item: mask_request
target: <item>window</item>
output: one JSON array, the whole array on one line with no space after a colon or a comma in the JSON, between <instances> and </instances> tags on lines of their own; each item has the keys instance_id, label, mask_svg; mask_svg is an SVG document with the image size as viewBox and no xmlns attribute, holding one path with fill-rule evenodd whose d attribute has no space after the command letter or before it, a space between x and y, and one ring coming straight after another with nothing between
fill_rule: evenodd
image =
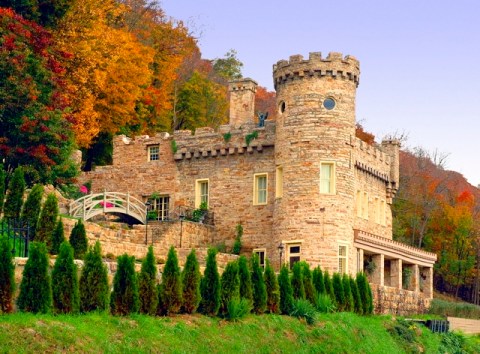
<instances>
[{"instance_id":1,"label":"window","mask_svg":"<svg viewBox=\"0 0 480 354\"><path fill-rule=\"evenodd\" d=\"M291 270L293 267L293 265L301 260L300 254L301 252L301 246L298 244L287 245L288 249L288 260L290 268Z\"/></svg>"},{"instance_id":2,"label":"window","mask_svg":"<svg viewBox=\"0 0 480 354\"><path fill-rule=\"evenodd\" d=\"M201 180L196 180L195 193L195 208L199 208L202 203L206 203L206 204L208 208L209 202L209 180L207 179L199 179Z\"/></svg>"},{"instance_id":3,"label":"window","mask_svg":"<svg viewBox=\"0 0 480 354\"><path fill-rule=\"evenodd\" d=\"M275 194L276 198L282 198L283 196L283 167L281 166L277 166L276 171L276 179L275 184L276 188L276 192Z\"/></svg>"},{"instance_id":4,"label":"window","mask_svg":"<svg viewBox=\"0 0 480 354\"><path fill-rule=\"evenodd\" d=\"M151 145L153 146L148 146L148 160L151 161L155 161L159 160L159 146L157 145Z\"/></svg>"},{"instance_id":5,"label":"window","mask_svg":"<svg viewBox=\"0 0 480 354\"><path fill-rule=\"evenodd\" d=\"M363 191L357 190L356 195L356 203L357 217L368 219L369 217L369 197L368 193Z\"/></svg>"},{"instance_id":6,"label":"window","mask_svg":"<svg viewBox=\"0 0 480 354\"><path fill-rule=\"evenodd\" d=\"M328 110L333 110L335 107L336 103L334 99L332 98L326 98L323 103L323 106Z\"/></svg>"},{"instance_id":7,"label":"window","mask_svg":"<svg viewBox=\"0 0 480 354\"><path fill-rule=\"evenodd\" d=\"M330 162L322 162L320 168L320 193L325 194L334 194L335 192L335 187L334 189L335 183L334 179L335 173L335 168L334 163Z\"/></svg>"},{"instance_id":8,"label":"window","mask_svg":"<svg viewBox=\"0 0 480 354\"><path fill-rule=\"evenodd\" d=\"M255 174L254 177L254 205L263 205L267 204L267 175L268 174L265 173L261 174Z\"/></svg>"},{"instance_id":9,"label":"window","mask_svg":"<svg viewBox=\"0 0 480 354\"><path fill-rule=\"evenodd\" d=\"M150 205L151 203L150 210L151 211L155 211L156 213L156 219L159 220L168 220L169 216L169 196L160 196L160 197L153 199L149 199Z\"/></svg>"},{"instance_id":10,"label":"window","mask_svg":"<svg viewBox=\"0 0 480 354\"><path fill-rule=\"evenodd\" d=\"M347 246L345 245L339 245L338 252L338 271L341 275L342 274L347 272Z\"/></svg>"},{"instance_id":11,"label":"window","mask_svg":"<svg viewBox=\"0 0 480 354\"><path fill-rule=\"evenodd\" d=\"M263 268L265 268L266 253L266 249L254 249L253 252L255 254L257 254L259 261L260 266Z\"/></svg>"}]
</instances>

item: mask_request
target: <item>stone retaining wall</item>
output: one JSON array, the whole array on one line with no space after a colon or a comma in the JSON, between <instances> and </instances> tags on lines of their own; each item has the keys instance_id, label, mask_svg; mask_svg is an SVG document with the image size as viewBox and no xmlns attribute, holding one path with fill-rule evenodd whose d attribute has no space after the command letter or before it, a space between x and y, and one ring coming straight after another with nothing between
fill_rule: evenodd
<instances>
[{"instance_id":1,"label":"stone retaining wall","mask_svg":"<svg viewBox=\"0 0 480 354\"><path fill-rule=\"evenodd\" d=\"M377 314L395 314L405 316L403 315L421 314L426 312L430 306L431 299L427 298L421 293L407 290L384 286L379 286L375 284L371 284L372 291L373 295L374 311Z\"/></svg>"}]
</instances>

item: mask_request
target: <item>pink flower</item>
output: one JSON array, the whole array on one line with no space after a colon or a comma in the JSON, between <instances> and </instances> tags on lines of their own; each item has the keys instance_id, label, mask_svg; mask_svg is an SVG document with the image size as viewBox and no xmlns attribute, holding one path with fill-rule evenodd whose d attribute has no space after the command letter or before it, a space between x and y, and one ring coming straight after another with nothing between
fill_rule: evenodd
<instances>
[{"instance_id":1,"label":"pink flower","mask_svg":"<svg viewBox=\"0 0 480 354\"><path fill-rule=\"evenodd\" d=\"M87 194L88 192L88 188L86 186L82 185L79 189L79 191L83 194Z\"/></svg>"},{"instance_id":2,"label":"pink flower","mask_svg":"<svg viewBox=\"0 0 480 354\"><path fill-rule=\"evenodd\" d=\"M102 201L99 203L101 206L105 206L106 208L110 208L114 206L112 203L108 202L104 203L106 202Z\"/></svg>"}]
</instances>

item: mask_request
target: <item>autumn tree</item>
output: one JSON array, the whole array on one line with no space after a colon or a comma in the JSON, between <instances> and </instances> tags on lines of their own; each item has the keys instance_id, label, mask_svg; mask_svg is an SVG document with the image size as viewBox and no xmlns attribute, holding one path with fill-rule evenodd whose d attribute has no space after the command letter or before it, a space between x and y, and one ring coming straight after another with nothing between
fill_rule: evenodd
<instances>
[{"instance_id":1,"label":"autumn tree","mask_svg":"<svg viewBox=\"0 0 480 354\"><path fill-rule=\"evenodd\" d=\"M264 113L262 114L268 113L268 120L275 121L276 119L278 109L276 105L276 93L273 91L268 91L265 87L261 86L257 86L255 97L255 111L258 115L258 113Z\"/></svg>"},{"instance_id":2,"label":"autumn tree","mask_svg":"<svg viewBox=\"0 0 480 354\"><path fill-rule=\"evenodd\" d=\"M2 0L2 6L7 8L10 7L25 18L33 21L45 27L53 27L66 12L71 4L71 1L65 0L21 0L22 1L14 0Z\"/></svg>"}]
</instances>

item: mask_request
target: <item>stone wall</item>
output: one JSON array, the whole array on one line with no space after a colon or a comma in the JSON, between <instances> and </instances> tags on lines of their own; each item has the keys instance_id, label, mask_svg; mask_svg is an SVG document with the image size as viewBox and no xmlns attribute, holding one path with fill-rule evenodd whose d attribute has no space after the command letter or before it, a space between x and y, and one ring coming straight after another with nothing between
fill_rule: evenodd
<instances>
[{"instance_id":1,"label":"stone wall","mask_svg":"<svg viewBox=\"0 0 480 354\"><path fill-rule=\"evenodd\" d=\"M374 312L377 314L395 314L403 316L408 315L425 313L430 306L431 299L425 296L421 293L412 291L385 286L380 286L375 284L371 284L374 301Z\"/></svg>"}]
</instances>

